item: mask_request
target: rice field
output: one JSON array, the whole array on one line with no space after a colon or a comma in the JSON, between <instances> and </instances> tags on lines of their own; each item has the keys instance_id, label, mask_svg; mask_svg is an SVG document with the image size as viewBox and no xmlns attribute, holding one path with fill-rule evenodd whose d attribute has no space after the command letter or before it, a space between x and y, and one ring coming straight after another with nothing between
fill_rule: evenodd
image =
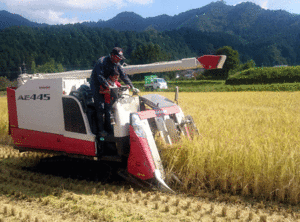
<instances>
[{"instance_id":1,"label":"rice field","mask_svg":"<svg viewBox=\"0 0 300 222\"><path fill-rule=\"evenodd\" d=\"M269 200L275 200L291 204L298 204L300 199L300 150L299 144L300 120L299 113L300 107L299 102L300 92L242 92L236 93L232 92L222 93L180 93L180 104L185 113L193 116L201 135L192 142L185 140L180 144L173 147L164 147L163 154L164 162L170 171L175 171L184 182L186 189L198 192L204 189L226 193L236 194ZM166 94L171 100L173 95Z\"/></svg>"},{"instance_id":2,"label":"rice field","mask_svg":"<svg viewBox=\"0 0 300 222\"><path fill-rule=\"evenodd\" d=\"M198 127L200 135L191 142L185 139L180 143L171 147L165 145L158 141L161 154L167 172L174 172L184 182L184 186L172 186L178 193L173 195L149 191L128 186L104 184L54 176L24 171L23 167L33 166L45 155L33 153L19 153L7 144L11 142L7 136L7 116L6 97L0 97L0 168L0 221L167 221L300 221L299 206L299 163L300 159L299 148L299 135L300 119L298 114L299 106L300 92L210 92L206 93L179 93L179 103L184 113L192 115ZM159 93L173 100L175 93Z\"/></svg>"}]
</instances>

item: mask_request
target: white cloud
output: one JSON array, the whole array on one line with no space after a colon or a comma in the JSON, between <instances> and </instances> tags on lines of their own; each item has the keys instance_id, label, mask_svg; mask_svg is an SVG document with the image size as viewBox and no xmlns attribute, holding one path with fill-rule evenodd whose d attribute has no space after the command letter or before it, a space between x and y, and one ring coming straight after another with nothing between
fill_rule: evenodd
<instances>
[{"instance_id":1,"label":"white cloud","mask_svg":"<svg viewBox=\"0 0 300 222\"><path fill-rule=\"evenodd\" d=\"M243 2L252 2L260 6L265 9L267 9L268 4L268 0L246 0L242 1L236 2L238 1L231 1L227 3L230 4L230 2L234 2L233 5L234 6L235 6Z\"/></svg>"},{"instance_id":2,"label":"white cloud","mask_svg":"<svg viewBox=\"0 0 300 222\"><path fill-rule=\"evenodd\" d=\"M10 12L16 13L21 15L33 21L40 22L38 23L59 24L75 23L82 22L79 18L73 15L73 14L85 12L87 13L96 12L100 13L108 8L113 7L120 9L130 4L139 4L144 5L153 3L153 0L65 0L1 0L4 4L5 3ZM65 17L69 16L69 18Z\"/></svg>"},{"instance_id":3,"label":"white cloud","mask_svg":"<svg viewBox=\"0 0 300 222\"><path fill-rule=\"evenodd\" d=\"M268 9L268 0L265 0L260 2L260 6L265 9Z\"/></svg>"},{"instance_id":4,"label":"white cloud","mask_svg":"<svg viewBox=\"0 0 300 222\"><path fill-rule=\"evenodd\" d=\"M265 9L276 10L280 9L287 10L288 10L289 6L291 6L294 2L296 5L297 1L299 4L299 0L241 0L229 0L225 2L229 3L227 4L231 4L234 6L243 2L245 2L249 1L254 3L260 6Z\"/></svg>"},{"instance_id":5,"label":"white cloud","mask_svg":"<svg viewBox=\"0 0 300 222\"><path fill-rule=\"evenodd\" d=\"M70 24L81 22L77 17L69 18L67 18L61 17L65 14L62 12L50 10L40 10L42 11L37 11L35 15L36 16L41 20L45 20L42 22L49 24L67 24L72 23Z\"/></svg>"},{"instance_id":6,"label":"white cloud","mask_svg":"<svg viewBox=\"0 0 300 222\"><path fill-rule=\"evenodd\" d=\"M138 4L140 4L144 5L153 3L153 0L127 0L127 2Z\"/></svg>"}]
</instances>

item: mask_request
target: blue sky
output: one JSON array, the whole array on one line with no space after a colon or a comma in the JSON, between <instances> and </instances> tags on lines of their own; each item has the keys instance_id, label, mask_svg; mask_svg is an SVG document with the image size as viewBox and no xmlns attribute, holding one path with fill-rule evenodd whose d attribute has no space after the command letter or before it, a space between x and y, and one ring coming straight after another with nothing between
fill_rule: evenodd
<instances>
[{"instance_id":1,"label":"blue sky","mask_svg":"<svg viewBox=\"0 0 300 222\"><path fill-rule=\"evenodd\" d=\"M145 18L165 14L172 16L188 10L202 7L214 1L208 0L129 0L0 0L0 10L5 10L9 12L19 14L28 19L35 22L51 24L61 24L74 23L86 21L98 21L99 19L106 20L110 19L117 15L118 13L126 11L134 12ZM300 14L300 0L249 0L249 1L261 6L263 8L272 10L276 10L280 9L285 10L291 13ZM237 0L225 0L227 5L234 5L247 1Z\"/></svg>"}]
</instances>

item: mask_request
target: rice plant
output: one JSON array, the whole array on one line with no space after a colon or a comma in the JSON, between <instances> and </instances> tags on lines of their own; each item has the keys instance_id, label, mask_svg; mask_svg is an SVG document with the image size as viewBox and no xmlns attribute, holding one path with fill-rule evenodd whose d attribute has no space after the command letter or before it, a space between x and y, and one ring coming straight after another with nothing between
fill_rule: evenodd
<instances>
[{"instance_id":1,"label":"rice plant","mask_svg":"<svg viewBox=\"0 0 300 222\"><path fill-rule=\"evenodd\" d=\"M183 111L193 116L201 136L197 137L192 141L184 138L181 142L172 146L160 145L163 162L168 170L175 172L183 182L186 189L206 186L212 191L219 187L224 191L228 189L234 194L249 196L270 200L274 199L295 204L299 203L300 185L300 146L299 128L300 118L298 114L300 107L298 101L300 97L300 92L244 92L242 93L180 93L180 104ZM172 99L171 95L165 94L168 98Z\"/></svg>"}]
</instances>

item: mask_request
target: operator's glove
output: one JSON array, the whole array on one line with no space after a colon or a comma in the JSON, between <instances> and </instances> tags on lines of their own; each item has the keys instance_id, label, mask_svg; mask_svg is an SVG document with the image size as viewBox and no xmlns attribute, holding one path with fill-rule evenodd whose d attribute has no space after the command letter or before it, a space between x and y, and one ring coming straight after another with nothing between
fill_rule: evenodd
<instances>
[{"instance_id":1,"label":"operator's glove","mask_svg":"<svg viewBox=\"0 0 300 222\"><path fill-rule=\"evenodd\" d=\"M137 94L141 91L140 90L134 87L133 86L132 91Z\"/></svg>"}]
</instances>

